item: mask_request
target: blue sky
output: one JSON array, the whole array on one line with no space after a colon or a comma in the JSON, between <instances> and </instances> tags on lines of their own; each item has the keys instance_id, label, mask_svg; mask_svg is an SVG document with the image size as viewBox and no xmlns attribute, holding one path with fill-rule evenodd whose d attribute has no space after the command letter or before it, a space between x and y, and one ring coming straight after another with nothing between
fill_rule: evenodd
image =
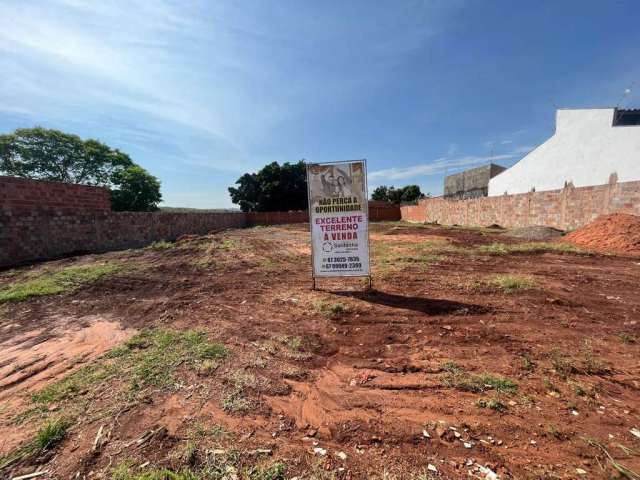
<instances>
[{"instance_id":1,"label":"blue sky","mask_svg":"<svg viewBox=\"0 0 640 480\"><path fill-rule=\"evenodd\" d=\"M368 159L370 190L377 185L418 183L425 192L441 193L444 174L487 163L491 159L508 167L553 133L555 107L613 107L635 81L621 105L640 107L640 3L635 0L549 0L337 1L265 0L260 1L62 0L2 0L0 22L0 132L37 124L99 139L130 154L139 163L161 179L166 206L231 207L227 189L244 171L254 171L271 161Z\"/></svg>"}]
</instances>

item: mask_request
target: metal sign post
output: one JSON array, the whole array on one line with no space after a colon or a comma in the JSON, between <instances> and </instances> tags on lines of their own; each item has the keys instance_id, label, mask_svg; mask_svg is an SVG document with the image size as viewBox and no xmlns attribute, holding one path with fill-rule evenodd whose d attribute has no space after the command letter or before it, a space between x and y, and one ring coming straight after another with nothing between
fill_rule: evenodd
<instances>
[{"instance_id":1,"label":"metal sign post","mask_svg":"<svg viewBox=\"0 0 640 480\"><path fill-rule=\"evenodd\" d=\"M327 163L307 164L307 176L309 216L312 251L312 289L316 289L316 277L368 277L369 290L372 286L370 271L370 250L368 226L368 197L366 171L366 159Z\"/></svg>"}]
</instances>

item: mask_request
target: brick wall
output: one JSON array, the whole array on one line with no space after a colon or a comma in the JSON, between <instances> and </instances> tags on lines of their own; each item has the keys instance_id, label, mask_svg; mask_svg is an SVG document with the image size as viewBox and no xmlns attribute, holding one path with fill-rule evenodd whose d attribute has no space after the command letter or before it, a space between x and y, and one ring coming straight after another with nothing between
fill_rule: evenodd
<instances>
[{"instance_id":1,"label":"brick wall","mask_svg":"<svg viewBox=\"0 0 640 480\"><path fill-rule=\"evenodd\" d=\"M417 207L401 207L402 220L414 222L434 222L450 225L485 226L496 224L509 228L514 228L535 225L544 225L569 230L577 228L593 220L603 214L618 212L640 215L640 181L575 188L570 185L564 189L515 195L508 195L457 201L451 201L440 198L423 199Z\"/></svg>"},{"instance_id":2,"label":"brick wall","mask_svg":"<svg viewBox=\"0 0 640 480\"><path fill-rule=\"evenodd\" d=\"M151 213L111 212L109 192L104 188L0 176L0 267L18 264L39 259L53 258L79 252L96 252L144 246L159 240L174 240L184 234L203 234L222 228L239 228L255 225L270 225L308 222L308 213L304 211L243 213L239 212L203 213L195 212L173 213L155 212ZM379 205L373 204L370 208L370 220L400 220L400 211L397 206Z\"/></svg>"},{"instance_id":3,"label":"brick wall","mask_svg":"<svg viewBox=\"0 0 640 480\"><path fill-rule=\"evenodd\" d=\"M63 214L83 212L100 212L107 213L111 211L110 194L107 188L46 181L37 181L16 177L0 176L0 209L9 209L15 213L51 212Z\"/></svg>"}]
</instances>

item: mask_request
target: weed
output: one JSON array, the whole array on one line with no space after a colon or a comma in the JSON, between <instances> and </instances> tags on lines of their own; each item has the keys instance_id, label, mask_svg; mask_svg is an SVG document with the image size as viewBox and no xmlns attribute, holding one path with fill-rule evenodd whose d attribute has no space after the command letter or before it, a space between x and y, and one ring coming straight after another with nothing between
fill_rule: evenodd
<instances>
[{"instance_id":1,"label":"weed","mask_svg":"<svg viewBox=\"0 0 640 480\"><path fill-rule=\"evenodd\" d=\"M225 429L223 426L216 424L210 427L207 427L201 423L198 422L194 424L193 429L190 434L190 438L200 439L209 437L211 438L220 439L234 436L232 434L232 433Z\"/></svg>"},{"instance_id":2,"label":"weed","mask_svg":"<svg viewBox=\"0 0 640 480\"><path fill-rule=\"evenodd\" d=\"M528 408L532 408L535 404L535 400L532 396L524 395L520 397L520 403L524 406Z\"/></svg>"},{"instance_id":3,"label":"weed","mask_svg":"<svg viewBox=\"0 0 640 480\"><path fill-rule=\"evenodd\" d=\"M266 467L260 466L252 467L248 469L246 476L248 480L284 480L286 471L286 464L278 462Z\"/></svg>"},{"instance_id":4,"label":"weed","mask_svg":"<svg viewBox=\"0 0 640 480\"><path fill-rule=\"evenodd\" d=\"M57 418L46 421L44 425L38 430L35 437L32 441L5 455L0 458L0 473L6 468L19 461L39 454L47 450L53 449L56 446L65 438L68 430L72 423L71 420L64 418Z\"/></svg>"},{"instance_id":5,"label":"weed","mask_svg":"<svg viewBox=\"0 0 640 480\"><path fill-rule=\"evenodd\" d=\"M516 383L509 379L488 374L476 375L460 369L457 365L453 364L448 366L442 382L448 387L459 389L457 390L479 393L489 390L494 390L499 393L515 393L518 387Z\"/></svg>"},{"instance_id":6,"label":"weed","mask_svg":"<svg viewBox=\"0 0 640 480\"><path fill-rule=\"evenodd\" d=\"M577 369L573 359L559 349L555 348L550 352L551 362L553 367L556 373L562 378L566 380L569 376L577 372Z\"/></svg>"},{"instance_id":7,"label":"weed","mask_svg":"<svg viewBox=\"0 0 640 480\"><path fill-rule=\"evenodd\" d=\"M523 369L528 372L533 372L535 369L535 363L528 354L523 354L522 359Z\"/></svg>"},{"instance_id":8,"label":"weed","mask_svg":"<svg viewBox=\"0 0 640 480\"><path fill-rule=\"evenodd\" d=\"M7 287L0 289L0 304L11 301L16 302L23 301L36 296L51 295L68 292L72 292L84 285L92 283L105 276L113 274L119 271L122 267L118 265L106 263L107 264L100 264L71 267L55 272L51 272L45 273L35 278L11 284Z\"/></svg>"},{"instance_id":9,"label":"weed","mask_svg":"<svg viewBox=\"0 0 640 480\"><path fill-rule=\"evenodd\" d=\"M634 334L625 332L619 332L618 337L622 343L626 343L627 344L632 343L636 343L638 340Z\"/></svg>"},{"instance_id":10,"label":"weed","mask_svg":"<svg viewBox=\"0 0 640 480\"><path fill-rule=\"evenodd\" d=\"M270 381L266 377L258 376L250 372L241 371L237 371L232 374L231 379L236 389L241 390L248 388L258 391L263 391L267 389L270 385Z\"/></svg>"},{"instance_id":11,"label":"weed","mask_svg":"<svg viewBox=\"0 0 640 480\"><path fill-rule=\"evenodd\" d=\"M586 375L605 375L611 373L611 367L603 361L595 356L589 348L585 348L581 353L581 357L577 360L556 348L551 351L550 355L552 364L557 374L565 380L573 374L580 373Z\"/></svg>"},{"instance_id":12,"label":"weed","mask_svg":"<svg viewBox=\"0 0 640 480\"><path fill-rule=\"evenodd\" d=\"M475 404L480 408L488 408L499 412L503 412L507 410L507 406L503 403L496 397L494 397L487 399L478 399Z\"/></svg>"},{"instance_id":13,"label":"weed","mask_svg":"<svg viewBox=\"0 0 640 480\"><path fill-rule=\"evenodd\" d=\"M240 389L233 389L224 396L221 401L221 407L225 412L230 413L242 413L247 411L252 408L252 404L250 400L245 397L244 392Z\"/></svg>"},{"instance_id":14,"label":"weed","mask_svg":"<svg viewBox=\"0 0 640 480\"><path fill-rule=\"evenodd\" d=\"M612 468L613 468L625 478L632 480L640 480L640 473L636 472L625 466L616 461L603 444L595 439L584 437L581 439L590 446L594 448L599 449L604 455L607 461L611 464Z\"/></svg>"},{"instance_id":15,"label":"weed","mask_svg":"<svg viewBox=\"0 0 640 480\"><path fill-rule=\"evenodd\" d=\"M513 275L497 275L492 277L488 280L487 284L493 287L498 288L507 293L513 293L518 291L534 289L537 285L535 281L532 278L528 277Z\"/></svg>"},{"instance_id":16,"label":"weed","mask_svg":"<svg viewBox=\"0 0 640 480\"><path fill-rule=\"evenodd\" d=\"M587 392L584 387L580 384L579 383L571 382L570 385L574 393L579 396L586 396Z\"/></svg>"},{"instance_id":17,"label":"weed","mask_svg":"<svg viewBox=\"0 0 640 480\"><path fill-rule=\"evenodd\" d=\"M314 307L317 312L329 317L336 317L349 312L349 307L341 303L331 303L323 301L318 301L314 303Z\"/></svg>"},{"instance_id":18,"label":"weed","mask_svg":"<svg viewBox=\"0 0 640 480\"><path fill-rule=\"evenodd\" d=\"M209 359L205 359L198 367L198 373L203 376L209 376L218 368L219 364L216 360Z\"/></svg>"},{"instance_id":19,"label":"weed","mask_svg":"<svg viewBox=\"0 0 640 480\"><path fill-rule=\"evenodd\" d=\"M446 372L453 374L456 374L461 372L464 370L458 365L452 361L447 361L442 365L441 369Z\"/></svg>"},{"instance_id":20,"label":"weed","mask_svg":"<svg viewBox=\"0 0 640 480\"><path fill-rule=\"evenodd\" d=\"M637 342L637 338L633 334L626 332L619 332L618 336L621 342L625 344L630 344L635 343Z\"/></svg>"},{"instance_id":21,"label":"weed","mask_svg":"<svg viewBox=\"0 0 640 480\"><path fill-rule=\"evenodd\" d=\"M549 424L547 427L546 435L550 437L554 438L557 440L565 440L567 439L567 435L561 431L559 430L557 426L553 424Z\"/></svg>"},{"instance_id":22,"label":"weed","mask_svg":"<svg viewBox=\"0 0 640 480\"><path fill-rule=\"evenodd\" d=\"M591 350L587 348L583 351L582 355L582 359L580 369L582 373L589 375L606 375L611 373L611 367L602 360L595 356Z\"/></svg>"},{"instance_id":23,"label":"weed","mask_svg":"<svg viewBox=\"0 0 640 480\"><path fill-rule=\"evenodd\" d=\"M283 336L276 337L277 341L286 347L292 350L300 350L302 343L302 339L297 336Z\"/></svg>"},{"instance_id":24,"label":"weed","mask_svg":"<svg viewBox=\"0 0 640 480\"><path fill-rule=\"evenodd\" d=\"M226 239L221 242L221 243L217 245L217 248L229 251L237 248L238 245L236 241L232 239Z\"/></svg>"},{"instance_id":25,"label":"weed","mask_svg":"<svg viewBox=\"0 0 640 480\"><path fill-rule=\"evenodd\" d=\"M161 251L171 249L175 247L177 245L173 242L170 242L165 240L162 240L154 242L152 244L145 248L157 251Z\"/></svg>"},{"instance_id":26,"label":"weed","mask_svg":"<svg viewBox=\"0 0 640 480\"><path fill-rule=\"evenodd\" d=\"M195 442L191 441L187 441L186 443L177 456L178 460L183 463L187 465L193 465L196 463L198 455L198 450Z\"/></svg>"},{"instance_id":27,"label":"weed","mask_svg":"<svg viewBox=\"0 0 640 480\"><path fill-rule=\"evenodd\" d=\"M156 469L147 469L140 471L134 471L134 464L130 461L121 463L111 473L111 480L200 480L204 479L219 480L234 478L241 478L245 480L285 480L286 465L280 461L267 466L252 466L239 473L236 467L238 459L231 456L207 462L200 468L196 468L192 465L180 470L171 470L166 468Z\"/></svg>"},{"instance_id":28,"label":"weed","mask_svg":"<svg viewBox=\"0 0 640 480\"><path fill-rule=\"evenodd\" d=\"M132 463L123 463L114 469L111 476L112 480L200 480L202 477L197 473L187 468L176 472L168 469L147 470L139 473L133 473Z\"/></svg>"},{"instance_id":29,"label":"weed","mask_svg":"<svg viewBox=\"0 0 640 480\"><path fill-rule=\"evenodd\" d=\"M294 366L287 365L282 368L281 372L283 378L295 380L300 380L305 378L309 375L307 371Z\"/></svg>"},{"instance_id":30,"label":"weed","mask_svg":"<svg viewBox=\"0 0 640 480\"><path fill-rule=\"evenodd\" d=\"M551 392L560 393L560 391L551 381L548 377L544 377L543 380L543 384L547 390Z\"/></svg>"},{"instance_id":31,"label":"weed","mask_svg":"<svg viewBox=\"0 0 640 480\"><path fill-rule=\"evenodd\" d=\"M58 419L48 420L38 432L34 444L37 451L43 451L52 448L62 441L66 435L67 431L71 424L70 420L62 418L56 418Z\"/></svg>"}]
</instances>

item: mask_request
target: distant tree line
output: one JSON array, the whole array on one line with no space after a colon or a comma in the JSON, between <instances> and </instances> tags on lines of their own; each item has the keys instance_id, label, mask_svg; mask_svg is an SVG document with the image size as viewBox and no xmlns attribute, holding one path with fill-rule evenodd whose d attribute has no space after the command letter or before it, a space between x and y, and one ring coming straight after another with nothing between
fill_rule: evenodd
<instances>
[{"instance_id":1,"label":"distant tree line","mask_svg":"<svg viewBox=\"0 0 640 480\"><path fill-rule=\"evenodd\" d=\"M29 178L87 185L108 187L111 192L112 209L118 211L154 211L161 200L160 185L159 180L133 161L127 154L94 139L82 140L79 136L41 127L18 129L11 133L0 135L0 172L7 175Z\"/></svg>"},{"instance_id":2,"label":"distant tree line","mask_svg":"<svg viewBox=\"0 0 640 480\"><path fill-rule=\"evenodd\" d=\"M394 204L409 203L413 203L420 199L425 197L418 185L408 185L404 187L396 188L393 186L387 186L383 185L375 188L371 196L372 200L389 202Z\"/></svg>"},{"instance_id":3,"label":"distant tree line","mask_svg":"<svg viewBox=\"0 0 640 480\"><path fill-rule=\"evenodd\" d=\"M302 160L296 163L290 163L286 162L281 165L277 162L270 163L255 173L244 173L236 182L237 186L228 188L233 203L238 205L243 212L258 211L279 211L304 210L308 208L306 173L306 163ZM400 188L381 186L376 188L371 196L372 200L386 201L397 204L413 202L424 197L418 185L410 185Z\"/></svg>"}]
</instances>

